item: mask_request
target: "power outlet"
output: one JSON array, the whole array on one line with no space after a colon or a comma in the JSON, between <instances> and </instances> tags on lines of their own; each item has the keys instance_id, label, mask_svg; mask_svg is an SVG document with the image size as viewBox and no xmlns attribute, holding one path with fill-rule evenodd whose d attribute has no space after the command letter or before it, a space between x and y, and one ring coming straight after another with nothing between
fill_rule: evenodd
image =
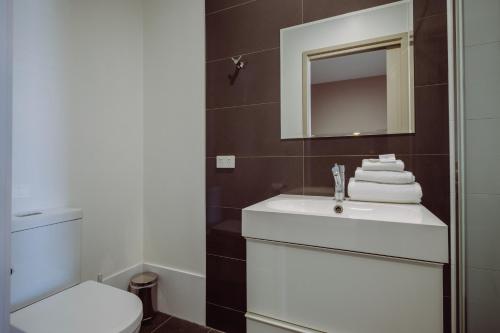
<instances>
[{"instance_id":1,"label":"power outlet","mask_svg":"<svg viewBox=\"0 0 500 333\"><path fill-rule=\"evenodd\" d=\"M233 155L225 155L223 156L217 156L216 159L216 168L219 169L234 169L235 167L235 156Z\"/></svg>"}]
</instances>

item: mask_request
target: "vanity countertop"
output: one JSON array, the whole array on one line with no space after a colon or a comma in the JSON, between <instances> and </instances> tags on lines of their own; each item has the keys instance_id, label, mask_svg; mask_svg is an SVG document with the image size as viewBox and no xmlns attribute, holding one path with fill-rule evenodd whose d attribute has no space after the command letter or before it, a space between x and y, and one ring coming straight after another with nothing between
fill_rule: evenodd
<instances>
[{"instance_id":1,"label":"vanity countertop","mask_svg":"<svg viewBox=\"0 0 500 333\"><path fill-rule=\"evenodd\" d=\"M448 226L421 204L393 204L351 201L347 200L342 203L343 213L336 213L334 209L336 202L332 197L292 195L279 195L243 209L243 237L327 248L440 263L448 263Z\"/></svg>"}]
</instances>

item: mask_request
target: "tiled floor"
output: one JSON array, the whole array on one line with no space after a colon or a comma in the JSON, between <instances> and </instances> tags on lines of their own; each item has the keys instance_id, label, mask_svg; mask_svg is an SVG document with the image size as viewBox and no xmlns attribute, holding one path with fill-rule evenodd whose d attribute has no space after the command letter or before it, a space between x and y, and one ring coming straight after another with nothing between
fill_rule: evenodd
<instances>
[{"instance_id":1,"label":"tiled floor","mask_svg":"<svg viewBox=\"0 0 500 333\"><path fill-rule=\"evenodd\" d=\"M163 313L158 312L155 316L153 320L148 323L143 324L141 328L140 333L223 333L213 329L197 325Z\"/></svg>"}]
</instances>

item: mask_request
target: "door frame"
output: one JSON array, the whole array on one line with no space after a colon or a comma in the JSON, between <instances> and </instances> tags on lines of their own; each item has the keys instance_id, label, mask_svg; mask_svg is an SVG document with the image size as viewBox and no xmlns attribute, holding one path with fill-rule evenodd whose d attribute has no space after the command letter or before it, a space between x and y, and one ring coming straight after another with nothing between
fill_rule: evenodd
<instances>
[{"instance_id":1,"label":"door frame","mask_svg":"<svg viewBox=\"0 0 500 333\"><path fill-rule=\"evenodd\" d=\"M12 15L12 0L0 0L0 332L9 332L10 298L10 264L11 196L12 140Z\"/></svg>"}]
</instances>

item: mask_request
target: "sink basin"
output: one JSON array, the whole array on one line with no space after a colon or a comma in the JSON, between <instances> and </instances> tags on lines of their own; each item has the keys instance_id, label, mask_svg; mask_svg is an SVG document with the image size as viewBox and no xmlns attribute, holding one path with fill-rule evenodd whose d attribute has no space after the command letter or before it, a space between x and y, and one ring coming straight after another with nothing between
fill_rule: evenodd
<instances>
[{"instance_id":1,"label":"sink basin","mask_svg":"<svg viewBox=\"0 0 500 333\"><path fill-rule=\"evenodd\" d=\"M441 225L440 221L433 218L424 218L426 210L423 210L421 205L412 205L390 204L350 201L345 201L341 204L344 211L340 214L336 213L333 209L336 203L333 199L329 198L325 199L316 197L312 198L303 197L281 198L281 195L279 199L271 200L265 202L266 206L270 209L282 212L290 212L299 214L340 217L352 219L381 220L389 222L426 223Z\"/></svg>"},{"instance_id":2,"label":"sink basin","mask_svg":"<svg viewBox=\"0 0 500 333\"><path fill-rule=\"evenodd\" d=\"M342 202L343 212L339 214L334 211L336 202L330 197L291 195L280 195L243 209L243 237L283 242L342 250L442 263L448 263L448 233L446 225L422 205L373 203L350 201Z\"/></svg>"}]
</instances>

